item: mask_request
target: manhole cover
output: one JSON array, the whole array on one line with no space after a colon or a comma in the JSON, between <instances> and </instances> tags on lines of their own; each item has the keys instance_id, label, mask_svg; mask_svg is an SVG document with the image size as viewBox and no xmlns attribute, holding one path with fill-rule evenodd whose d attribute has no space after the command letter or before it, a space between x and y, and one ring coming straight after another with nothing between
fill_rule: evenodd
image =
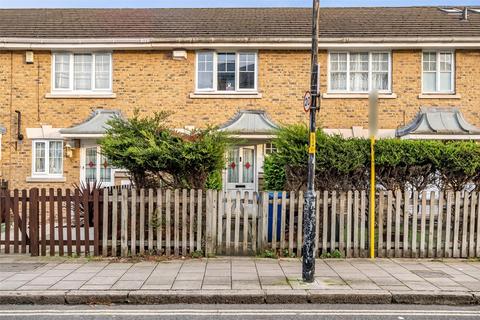
<instances>
[{"instance_id":1,"label":"manhole cover","mask_svg":"<svg viewBox=\"0 0 480 320\"><path fill-rule=\"evenodd\" d=\"M36 269L45 265L44 263L0 263L0 271L3 272L18 272L33 271Z\"/></svg>"},{"instance_id":2,"label":"manhole cover","mask_svg":"<svg viewBox=\"0 0 480 320\"><path fill-rule=\"evenodd\" d=\"M434 270L436 271L428 270L412 270L413 273L423 278L452 278L452 276L442 271Z\"/></svg>"}]
</instances>

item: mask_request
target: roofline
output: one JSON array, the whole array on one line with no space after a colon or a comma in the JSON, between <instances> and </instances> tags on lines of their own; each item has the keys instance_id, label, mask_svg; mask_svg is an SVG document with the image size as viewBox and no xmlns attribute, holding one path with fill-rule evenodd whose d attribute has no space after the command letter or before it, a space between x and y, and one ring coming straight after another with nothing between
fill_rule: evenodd
<instances>
[{"instance_id":1,"label":"roofline","mask_svg":"<svg viewBox=\"0 0 480 320\"><path fill-rule=\"evenodd\" d=\"M125 50L132 49L155 50L180 49L240 48L275 49L295 49L300 50L311 49L311 37L189 37L167 38L21 38L5 37L0 39L0 50L58 50L87 48L92 49L114 49ZM389 48L393 49L428 48L480 48L480 37L348 37L326 38L319 38L319 49L353 48Z\"/></svg>"}]
</instances>

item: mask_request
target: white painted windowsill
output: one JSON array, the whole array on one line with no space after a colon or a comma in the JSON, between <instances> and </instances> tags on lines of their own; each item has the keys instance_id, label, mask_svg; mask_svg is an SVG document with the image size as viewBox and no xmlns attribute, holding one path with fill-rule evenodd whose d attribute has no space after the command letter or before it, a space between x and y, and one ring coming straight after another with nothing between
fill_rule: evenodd
<instances>
[{"instance_id":1,"label":"white painted windowsill","mask_svg":"<svg viewBox=\"0 0 480 320\"><path fill-rule=\"evenodd\" d=\"M442 94L438 93L440 94L419 94L418 98L421 99L461 99L461 95L457 94Z\"/></svg>"},{"instance_id":2,"label":"white painted windowsill","mask_svg":"<svg viewBox=\"0 0 480 320\"><path fill-rule=\"evenodd\" d=\"M114 93L82 93L62 92L54 92L50 93L46 93L45 98L58 99L58 98L67 99L77 99L90 98L94 98L109 99L116 98L116 94Z\"/></svg>"},{"instance_id":3,"label":"white painted windowsill","mask_svg":"<svg viewBox=\"0 0 480 320\"><path fill-rule=\"evenodd\" d=\"M322 96L323 99L367 99L369 98L369 94L367 93L323 93ZM394 99L398 96L394 93L380 93L378 97L380 99Z\"/></svg>"},{"instance_id":4,"label":"white painted windowsill","mask_svg":"<svg viewBox=\"0 0 480 320\"><path fill-rule=\"evenodd\" d=\"M193 92L195 93L190 93L190 98L195 99L258 99L262 98L262 94L261 93L251 92L241 92L229 93L207 92Z\"/></svg>"},{"instance_id":5,"label":"white painted windowsill","mask_svg":"<svg viewBox=\"0 0 480 320\"><path fill-rule=\"evenodd\" d=\"M57 183L55 182L61 183L66 182L66 178L64 177L43 177L37 176L39 177L33 176L31 176L26 178L26 182L37 183L37 182L46 183Z\"/></svg>"}]
</instances>

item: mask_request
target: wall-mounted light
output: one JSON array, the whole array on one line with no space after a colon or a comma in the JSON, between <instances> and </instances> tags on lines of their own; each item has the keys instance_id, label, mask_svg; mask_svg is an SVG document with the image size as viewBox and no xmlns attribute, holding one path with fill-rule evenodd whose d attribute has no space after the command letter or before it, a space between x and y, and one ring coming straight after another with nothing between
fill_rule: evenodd
<instances>
[{"instance_id":1,"label":"wall-mounted light","mask_svg":"<svg viewBox=\"0 0 480 320\"><path fill-rule=\"evenodd\" d=\"M68 141L65 145L65 157L70 158L73 156L73 148L69 142Z\"/></svg>"}]
</instances>

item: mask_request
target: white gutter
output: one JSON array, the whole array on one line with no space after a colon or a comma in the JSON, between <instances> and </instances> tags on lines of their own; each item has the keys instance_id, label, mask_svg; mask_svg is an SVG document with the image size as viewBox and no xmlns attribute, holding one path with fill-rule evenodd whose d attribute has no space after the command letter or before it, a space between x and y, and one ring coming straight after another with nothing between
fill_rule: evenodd
<instances>
[{"instance_id":1,"label":"white gutter","mask_svg":"<svg viewBox=\"0 0 480 320\"><path fill-rule=\"evenodd\" d=\"M187 49L233 48L280 49L290 49L305 50L310 48L310 38L276 37L268 38L264 37L204 38L196 38L75 38L0 38L0 50L43 50L80 49L84 48L95 49L122 49L165 50L178 48ZM480 37L370 37L368 38L320 38L320 49L359 48L385 48L396 49L427 48L480 48Z\"/></svg>"}]
</instances>

